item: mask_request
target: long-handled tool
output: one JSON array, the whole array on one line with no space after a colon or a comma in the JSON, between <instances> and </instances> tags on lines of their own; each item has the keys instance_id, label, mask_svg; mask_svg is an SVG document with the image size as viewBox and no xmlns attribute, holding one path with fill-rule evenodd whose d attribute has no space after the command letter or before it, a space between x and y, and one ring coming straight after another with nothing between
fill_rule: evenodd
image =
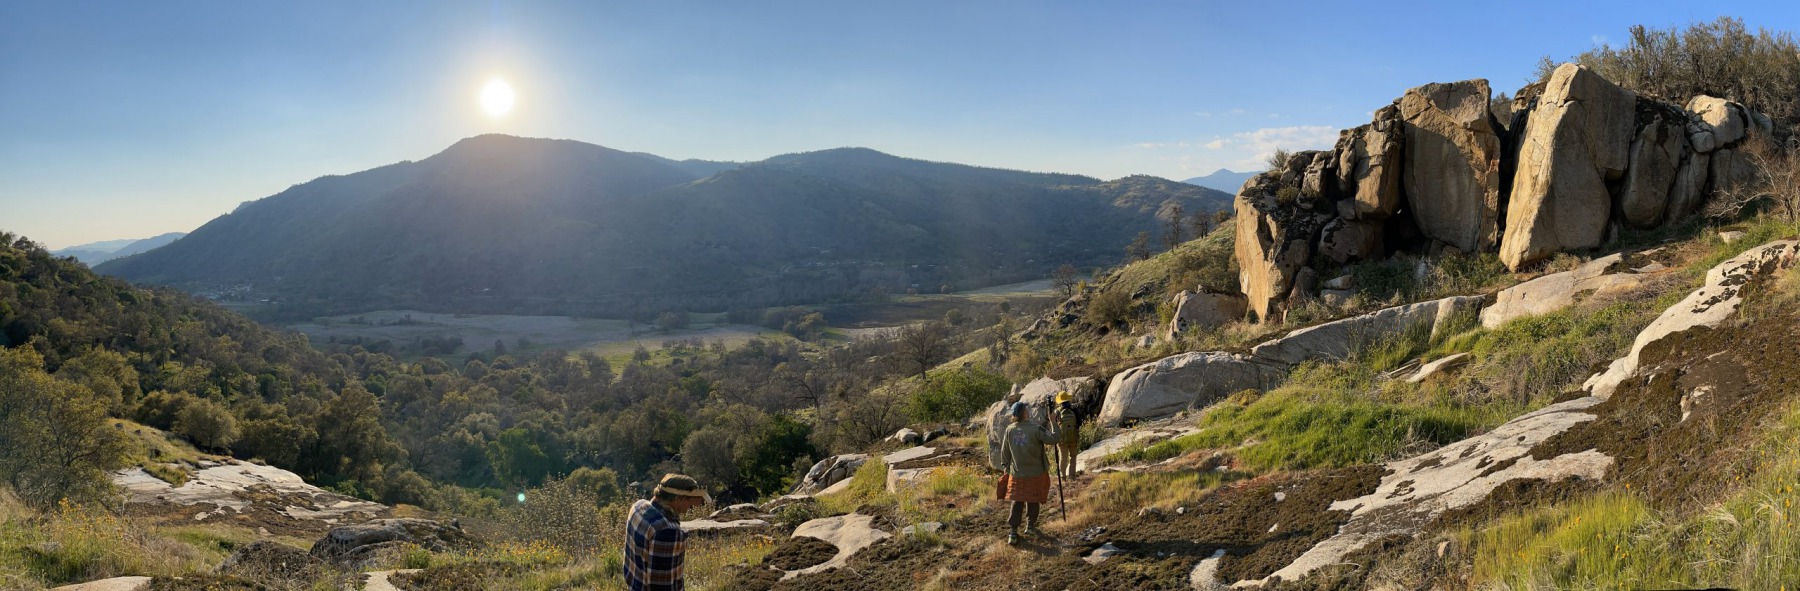
<instances>
[{"instance_id":1,"label":"long-handled tool","mask_svg":"<svg viewBox=\"0 0 1800 591\"><path fill-rule=\"evenodd\" d=\"M1056 463L1055 469L1057 476L1058 497L1063 521L1067 522L1066 498L1063 487L1063 472L1062 465L1060 461L1060 444L1053 447L1053 453Z\"/></svg>"}]
</instances>

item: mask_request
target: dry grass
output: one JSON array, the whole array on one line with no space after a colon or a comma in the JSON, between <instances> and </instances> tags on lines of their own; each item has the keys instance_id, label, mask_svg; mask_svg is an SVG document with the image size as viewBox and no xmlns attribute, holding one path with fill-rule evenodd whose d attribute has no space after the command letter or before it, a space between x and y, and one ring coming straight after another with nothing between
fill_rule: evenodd
<instances>
[{"instance_id":1,"label":"dry grass","mask_svg":"<svg viewBox=\"0 0 1800 591\"><path fill-rule=\"evenodd\" d=\"M102 510L64 503L51 513L41 515L19 505L10 499L0 500L0 584L16 588L38 588L126 575L173 575L208 570L223 556L187 544Z\"/></svg>"}]
</instances>

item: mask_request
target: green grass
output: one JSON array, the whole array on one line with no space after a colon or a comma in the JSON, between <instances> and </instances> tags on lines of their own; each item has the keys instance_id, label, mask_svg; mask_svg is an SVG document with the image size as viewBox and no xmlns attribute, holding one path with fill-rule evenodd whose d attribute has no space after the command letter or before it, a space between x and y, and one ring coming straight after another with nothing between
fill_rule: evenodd
<instances>
[{"instance_id":1,"label":"green grass","mask_svg":"<svg viewBox=\"0 0 1800 591\"><path fill-rule=\"evenodd\" d=\"M1518 319L1493 330L1477 328L1473 316L1455 319L1435 338L1419 331L1360 347L1348 360L1332 363L1308 362L1295 369L1284 385L1260 396L1235 396L1210 408L1200 419L1198 433L1150 445L1130 447L1102 460L1101 464L1161 460L1204 449L1233 449L1243 467L1259 472L1336 467L1384 461L1484 432L1526 411L1543 406L1564 390L1578 387L1593 367L1626 351L1638 331L1686 291L1674 290L1659 297L1620 301L1597 308L1579 307L1541 316ZM1417 385L1379 377L1415 357L1428 360L1459 352L1471 352L1472 362L1456 374Z\"/></svg>"},{"instance_id":2,"label":"green grass","mask_svg":"<svg viewBox=\"0 0 1800 591\"><path fill-rule=\"evenodd\" d=\"M1197 449L1238 449L1234 452L1244 467L1260 472L1346 466L1384 461L1410 447L1424 443L1441 446L1502 423L1511 411L1438 400L1420 404L1397 404L1372 401L1341 392L1325 393L1283 388L1241 406L1228 403L1207 414L1198 433L1135 450L1124 450L1113 461L1155 460L1176 456Z\"/></svg>"},{"instance_id":3,"label":"green grass","mask_svg":"<svg viewBox=\"0 0 1800 591\"><path fill-rule=\"evenodd\" d=\"M184 485L191 477L188 471L174 464L149 463L143 465L143 469L150 475L166 482L175 488Z\"/></svg>"},{"instance_id":4,"label":"green grass","mask_svg":"<svg viewBox=\"0 0 1800 591\"><path fill-rule=\"evenodd\" d=\"M1345 466L1386 460L1402 451L1422 444L1443 445L1496 425L1522 410L1516 407L1464 403L1441 389L1380 380L1379 376L1426 350L1434 344L1427 326L1396 338L1360 346L1347 361L1305 363L1296 368L1284 385L1260 396L1234 396L1214 405L1200 418L1198 433L1146 446L1132 446L1104 459L1101 464L1165 459L1201 449L1233 449L1242 466L1259 472ZM1453 330L1446 330L1440 340L1449 338ZM1471 323L1464 319L1455 325L1466 326Z\"/></svg>"},{"instance_id":5,"label":"green grass","mask_svg":"<svg viewBox=\"0 0 1800 591\"><path fill-rule=\"evenodd\" d=\"M1539 316L1516 319L1493 330L1482 330L1447 342L1437 351L1446 354L1460 350L1472 353L1475 361L1464 373L1466 395L1489 401L1508 402L1525 407L1537 407L1564 391L1576 387L1591 374L1594 367L1616 358L1628 350L1636 335L1667 307L1686 295L1686 289L1675 289L1653 298L1617 302L1598 308L1577 307Z\"/></svg>"},{"instance_id":6,"label":"green grass","mask_svg":"<svg viewBox=\"0 0 1800 591\"><path fill-rule=\"evenodd\" d=\"M1715 265L1751 249L1777 239L1790 238L1800 233L1800 224L1784 221L1772 216L1761 216L1728 228L1745 232L1744 236L1732 243L1726 244L1717 236L1717 232L1705 232L1701 240L1712 249L1703 257L1688 267L1697 270L1701 274Z\"/></svg>"},{"instance_id":7,"label":"green grass","mask_svg":"<svg viewBox=\"0 0 1800 591\"><path fill-rule=\"evenodd\" d=\"M861 465L851 478L851 484L841 493L816 497L818 501L821 516L840 515L850 513L863 504L891 504L895 502L892 494L886 492L887 465L878 459L871 459Z\"/></svg>"},{"instance_id":8,"label":"green grass","mask_svg":"<svg viewBox=\"0 0 1800 591\"><path fill-rule=\"evenodd\" d=\"M201 452L188 442L158 429L124 419L109 419L115 429L126 435L129 449L127 456L130 464L144 466L148 472L150 464L161 463L196 463L200 460L216 457ZM158 474L152 470L151 474L174 484L173 478L178 478L185 482L185 475L178 477L171 474Z\"/></svg>"}]
</instances>

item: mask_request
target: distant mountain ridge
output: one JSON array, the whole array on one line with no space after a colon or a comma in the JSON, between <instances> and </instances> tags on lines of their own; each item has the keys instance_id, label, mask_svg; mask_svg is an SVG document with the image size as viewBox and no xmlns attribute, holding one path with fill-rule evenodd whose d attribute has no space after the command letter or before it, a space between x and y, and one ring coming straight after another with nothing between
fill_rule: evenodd
<instances>
[{"instance_id":1,"label":"distant mountain ridge","mask_svg":"<svg viewBox=\"0 0 1800 591\"><path fill-rule=\"evenodd\" d=\"M1210 188L1228 193L1235 194L1250 177L1254 176L1258 172L1235 172L1225 168L1221 168L1207 175L1187 179L1182 182Z\"/></svg>"},{"instance_id":2,"label":"distant mountain ridge","mask_svg":"<svg viewBox=\"0 0 1800 591\"><path fill-rule=\"evenodd\" d=\"M171 243L187 234L183 232L173 232L143 239L126 239L103 241L79 245L57 250L50 253L56 256L71 256L91 266L110 260L140 253Z\"/></svg>"},{"instance_id":3,"label":"distant mountain ridge","mask_svg":"<svg viewBox=\"0 0 1800 591\"><path fill-rule=\"evenodd\" d=\"M743 164L678 161L572 141L488 135L466 139L427 159L315 180L243 206L161 249L101 265L99 271L136 281L172 285L203 293L236 293L281 302L283 318L398 307L442 311L615 315L664 309L719 310L987 285L1040 277L1059 264L1093 265L1114 263L1140 230L1158 234L1177 204L1189 213L1228 209L1232 195L1152 177L1129 177L1109 182L1076 175L1033 173L906 159L859 147L790 154Z\"/></svg>"}]
</instances>

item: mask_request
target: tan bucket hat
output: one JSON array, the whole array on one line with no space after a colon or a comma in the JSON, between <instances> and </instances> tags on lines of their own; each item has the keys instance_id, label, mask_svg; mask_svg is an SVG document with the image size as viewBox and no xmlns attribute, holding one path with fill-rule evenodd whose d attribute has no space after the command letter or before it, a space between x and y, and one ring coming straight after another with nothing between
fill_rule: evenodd
<instances>
[{"instance_id":1,"label":"tan bucket hat","mask_svg":"<svg viewBox=\"0 0 1800 591\"><path fill-rule=\"evenodd\" d=\"M703 499L708 504L712 503L713 499L703 488L699 486L696 480L686 475L674 474L667 474L655 489L655 494L665 494L678 496L695 497Z\"/></svg>"}]
</instances>

